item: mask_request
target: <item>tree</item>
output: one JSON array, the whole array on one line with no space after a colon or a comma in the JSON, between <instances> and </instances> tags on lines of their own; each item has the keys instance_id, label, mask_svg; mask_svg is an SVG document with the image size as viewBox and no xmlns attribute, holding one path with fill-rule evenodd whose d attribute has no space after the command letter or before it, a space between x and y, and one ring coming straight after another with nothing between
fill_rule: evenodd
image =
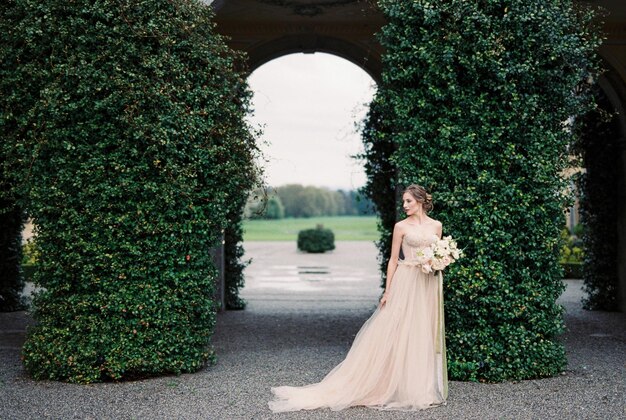
<instances>
[{"instance_id":1,"label":"tree","mask_svg":"<svg viewBox=\"0 0 626 420\"><path fill-rule=\"evenodd\" d=\"M276 192L284 206L286 217L302 217L301 203L304 187L299 184L290 184L282 186L276 188Z\"/></svg>"},{"instance_id":2,"label":"tree","mask_svg":"<svg viewBox=\"0 0 626 420\"><path fill-rule=\"evenodd\" d=\"M267 203L267 207L264 218L266 219L275 220L284 218L284 206L283 206L279 196L274 195L269 198Z\"/></svg>"},{"instance_id":3,"label":"tree","mask_svg":"<svg viewBox=\"0 0 626 420\"><path fill-rule=\"evenodd\" d=\"M373 209L373 204L366 196L360 196L356 191L348 191L338 190L334 191L324 187L304 186L297 184L290 184L276 188L277 195L284 204L285 212L285 217L305 217L326 216L349 215L369 215L374 214Z\"/></svg>"},{"instance_id":4,"label":"tree","mask_svg":"<svg viewBox=\"0 0 626 420\"><path fill-rule=\"evenodd\" d=\"M354 209L354 213L362 216L365 215L374 215L375 213L374 204L365 195L353 190L354 191L350 191L350 198L353 204L352 205Z\"/></svg>"}]
</instances>

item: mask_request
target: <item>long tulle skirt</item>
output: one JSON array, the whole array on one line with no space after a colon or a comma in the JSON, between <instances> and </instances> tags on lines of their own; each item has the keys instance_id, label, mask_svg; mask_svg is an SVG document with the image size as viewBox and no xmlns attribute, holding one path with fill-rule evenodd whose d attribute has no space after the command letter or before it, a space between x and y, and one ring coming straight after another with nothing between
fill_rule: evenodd
<instances>
[{"instance_id":1,"label":"long tulle skirt","mask_svg":"<svg viewBox=\"0 0 626 420\"><path fill-rule=\"evenodd\" d=\"M380 409L417 410L445 404L447 396L447 375L441 275L425 274L417 267L409 264L400 264L395 272L386 305L376 310L360 329L345 359L325 376L321 382L300 387L282 386L271 389L275 399L269 402L270 409L274 412L292 411L327 407L333 410L339 410L352 406L368 406Z\"/></svg>"}]
</instances>

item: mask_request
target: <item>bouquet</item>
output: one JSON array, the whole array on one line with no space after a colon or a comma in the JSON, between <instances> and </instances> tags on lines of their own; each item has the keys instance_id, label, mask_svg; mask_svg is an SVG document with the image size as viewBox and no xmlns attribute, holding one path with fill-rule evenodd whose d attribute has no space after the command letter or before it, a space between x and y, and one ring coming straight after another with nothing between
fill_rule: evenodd
<instances>
[{"instance_id":1,"label":"bouquet","mask_svg":"<svg viewBox=\"0 0 626 420\"><path fill-rule=\"evenodd\" d=\"M436 239L430 246L417 249L415 256L416 260L423 273L430 273L434 271L440 271L444 269L449 265L462 257L462 251L458 249L456 241L450 236L446 236L441 239L436 235L434 235Z\"/></svg>"}]
</instances>

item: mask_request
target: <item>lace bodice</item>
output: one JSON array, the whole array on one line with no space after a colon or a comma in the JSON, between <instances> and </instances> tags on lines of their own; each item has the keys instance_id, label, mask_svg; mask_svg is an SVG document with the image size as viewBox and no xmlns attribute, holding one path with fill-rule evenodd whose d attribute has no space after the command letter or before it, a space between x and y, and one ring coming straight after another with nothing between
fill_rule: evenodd
<instances>
[{"instance_id":1,"label":"lace bodice","mask_svg":"<svg viewBox=\"0 0 626 420\"><path fill-rule=\"evenodd\" d=\"M414 259L413 255L414 256L417 249L429 246L433 243L439 239L437 235L430 232L426 233L416 232L411 232L405 234L402 241L402 251L405 261L409 261Z\"/></svg>"}]
</instances>

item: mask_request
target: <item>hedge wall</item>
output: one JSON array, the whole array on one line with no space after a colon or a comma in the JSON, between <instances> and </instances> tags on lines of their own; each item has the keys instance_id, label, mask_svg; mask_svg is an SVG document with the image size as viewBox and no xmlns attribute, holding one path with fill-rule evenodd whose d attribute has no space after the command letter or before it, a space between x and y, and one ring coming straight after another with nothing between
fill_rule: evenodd
<instances>
[{"instance_id":1,"label":"hedge wall","mask_svg":"<svg viewBox=\"0 0 626 420\"><path fill-rule=\"evenodd\" d=\"M443 2L380 0L379 4L388 21L382 30L381 39L384 49L382 82L375 103L384 103L385 126L390 129L396 148L390 159L397 169L399 184L419 183L432 192L435 203L434 217L443 222L445 233L457 238L467 256L449 271L445 280L446 317L449 373L453 379L493 381L541 377L557 374L566 364L564 349L556 337L563 331L562 308L554 302L564 289L559 261L560 233L568 197L564 194L566 183L560 176L568 164L568 146L573 140L573 131L567 127L569 119L585 112L590 104L584 83L595 68L593 52L600 42L590 24L594 15L590 10L576 9L571 1L547 0L451 0Z\"/></svg>"},{"instance_id":2,"label":"hedge wall","mask_svg":"<svg viewBox=\"0 0 626 420\"><path fill-rule=\"evenodd\" d=\"M34 300L37 325L30 330L22 352L26 369L35 377L84 383L197 370L215 357L209 343L215 324L214 285L215 272L209 251L229 222L228 216L255 182L253 159L257 147L244 121L250 98L244 75L237 69L236 57L214 31L211 8L196 0L136 2L132 1L46 1L20 0L7 2L0 13L1 59L0 75L4 169L15 181L13 190L35 221L40 255L35 281L45 289Z\"/></svg>"}]
</instances>

